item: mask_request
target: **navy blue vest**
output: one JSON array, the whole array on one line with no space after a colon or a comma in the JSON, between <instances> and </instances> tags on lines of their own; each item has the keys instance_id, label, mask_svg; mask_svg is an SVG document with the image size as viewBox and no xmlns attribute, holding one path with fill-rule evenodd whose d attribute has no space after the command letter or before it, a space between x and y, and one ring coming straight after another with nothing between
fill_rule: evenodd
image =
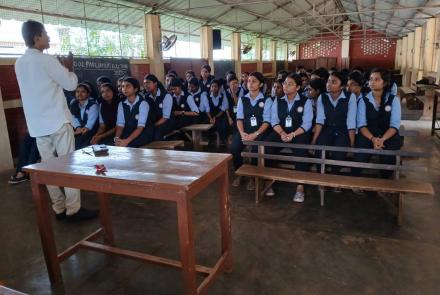
<instances>
[{"instance_id":1,"label":"navy blue vest","mask_svg":"<svg viewBox=\"0 0 440 295\"><path fill-rule=\"evenodd\" d=\"M209 94L208 101L210 109L210 113L214 116L215 116L221 112L222 111L221 108L224 98L223 94L220 94L219 102L217 106L215 106L212 98Z\"/></svg>"},{"instance_id":2,"label":"navy blue vest","mask_svg":"<svg viewBox=\"0 0 440 295\"><path fill-rule=\"evenodd\" d=\"M196 104L199 109L200 107L201 101L201 97L203 92L201 90L199 93L195 94L190 94L193 96L195 104Z\"/></svg>"},{"instance_id":3,"label":"navy blue vest","mask_svg":"<svg viewBox=\"0 0 440 295\"><path fill-rule=\"evenodd\" d=\"M251 103L249 98L245 96L243 97L242 98L243 110L244 120L243 118L244 131L247 133L252 133L256 131L260 128L263 123L264 106L266 99L267 98L260 98L253 107ZM256 118L257 122L257 126L251 126L251 120L250 118L254 116Z\"/></svg>"},{"instance_id":4,"label":"navy blue vest","mask_svg":"<svg viewBox=\"0 0 440 295\"><path fill-rule=\"evenodd\" d=\"M136 130L138 126L138 122L139 110L140 104L145 100L139 99L139 101L133 105L132 109L130 111L130 106L123 102L122 104L123 108L125 124L124 130L123 134L130 134L135 130Z\"/></svg>"},{"instance_id":5,"label":"navy blue vest","mask_svg":"<svg viewBox=\"0 0 440 295\"><path fill-rule=\"evenodd\" d=\"M235 121L236 117L236 113L234 113L234 107L236 107L237 106L230 92L228 91L226 91L226 96L228 100L228 109L230 114ZM238 104L238 100L241 88L239 87L236 94L237 98L237 102Z\"/></svg>"},{"instance_id":6,"label":"navy blue vest","mask_svg":"<svg viewBox=\"0 0 440 295\"><path fill-rule=\"evenodd\" d=\"M84 128L87 123L88 119L88 112L91 107L96 104L95 103L94 100L89 100L85 108L85 111L83 116L81 119L81 112L78 99L72 102L72 104L70 106L70 110L72 114L80 123L80 127L83 128ZM98 125L96 122L92 130L96 129Z\"/></svg>"},{"instance_id":7,"label":"navy blue vest","mask_svg":"<svg viewBox=\"0 0 440 295\"><path fill-rule=\"evenodd\" d=\"M189 94L184 92L180 99L179 103L177 103L177 99L174 95L173 98L173 106L172 110L175 111L181 111L190 112L192 111L187 101L188 95Z\"/></svg>"},{"instance_id":8,"label":"navy blue vest","mask_svg":"<svg viewBox=\"0 0 440 295\"><path fill-rule=\"evenodd\" d=\"M333 132L338 133L344 133L348 134L347 123L347 119L349 99L350 96L349 93L345 93L346 98L340 98L335 108L330 100L333 99L324 92L322 95L322 101L324 108L325 118L326 116L325 123L322 129L329 129Z\"/></svg>"},{"instance_id":9,"label":"navy blue vest","mask_svg":"<svg viewBox=\"0 0 440 295\"><path fill-rule=\"evenodd\" d=\"M149 118L151 114L151 118L152 122L156 122L162 118L163 116L163 103L164 99L167 94L166 90L161 90L161 91L160 95L155 97L155 99L151 98L150 95L146 96L146 100L150 107Z\"/></svg>"},{"instance_id":10,"label":"navy blue vest","mask_svg":"<svg viewBox=\"0 0 440 295\"><path fill-rule=\"evenodd\" d=\"M390 124L392 108L392 104L395 98L395 95L389 95L388 99L386 103L384 103L386 93L382 98L382 102L377 112L373 105L366 96L361 97L364 101L366 108L366 117L367 127L370 132L376 137L380 137L384 135L386 131L390 128Z\"/></svg>"},{"instance_id":11,"label":"navy blue vest","mask_svg":"<svg viewBox=\"0 0 440 295\"><path fill-rule=\"evenodd\" d=\"M107 130L114 128L115 128L116 124L117 113L118 103L118 98L116 97L115 96L110 104L105 101L103 101L100 105L100 109L102 118Z\"/></svg>"},{"instance_id":12,"label":"navy blue vest","mask_svg":"<svg viewBox=\"0 0 440 295\"><path fill-rule=\"evenodd\" d=\"M295 102L289 112L288 107L288 102L285 100L277 97L278 116L281 126L286 133L292 132L298 129L302 125L303 121L304 107L306 102L308 98L300 95L300 99ZM292 118L292 127L286 127L286 119L288 115Z\"/></svg>"}]
</instances>

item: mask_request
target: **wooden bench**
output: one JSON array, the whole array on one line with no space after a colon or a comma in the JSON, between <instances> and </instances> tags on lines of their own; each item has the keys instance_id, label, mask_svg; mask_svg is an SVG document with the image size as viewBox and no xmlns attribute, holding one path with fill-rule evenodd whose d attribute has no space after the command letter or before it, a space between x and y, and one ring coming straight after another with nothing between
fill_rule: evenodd
<instances>
[{"instance_id":1,"label":"wooden bench","mask_svg":"<svg viewBox=\"0 0 440 295\"><path fill-rule=\"evenodd\" d=\"M258 159L258 166L244 164L236 172L237 175L255 177L256 188L255 195L255 202L259 203L266 190L270 187L274 181L281 181L301 184L318 185L320 192L320 202L322 207L324 204L324 187L351 189L359 189L367 191L372 191L389 193L393 194L394 201L390 202L396 209L397 221L400 226L402 219L403 193L413 193L430 195L434 195L434 190L432 184L425 182L399 179L401 171L409 170L418 171L426 171L427 168L413 165L404 167L401 160L403 156L416 158L430 156L425 153L419 152L378 150L368 149L293 144L255 141L256 142L244 142L245 145L258 145L258 153L247 152L243 152L242 156L246 158L254 158ZM390 170L395 172L395 179L385 179L366 177L357 177L351 176L326 174L326 165L333 165L345 167L352 167L368 169L373 169ZM387 155L396 157L396 165L334 160L328 158L328 152L366 153L374 155ZM298 162L321 165L320 173L299 171L281 168L273 168L265 167L265 160L274 160L286 162ZM265 154L265 147L271 147L297 149L303 149L321 151L321 158L316 158L298 157L292 156L269 154ZM263 179L271 180L271 183L264 188Z\"/></svg>"},{"instance_id":2,"label":"wooden bench","mask_svg":"<svg viewBox=\"0 0 440 295\"><path fill-rule=\"evenodd\" d=\"M188 138L192 142L194 150L198 151L201 150L202 143L201 145L202 132L204 132L210 130L213 126L213 124L195 124L187 126L181 129ZM187 134L191 132L191 135Z\"/></svg>"},{"instance_id":3,"label":"wooden bench","mask_svg":"<svg viewBox=\"0 0 440 295\"><path fill-rule=\"evenodd\" d=\"M408 97L413 98L416 94L416 93L412 88L408 87L399 87L399 90L400 98L403 99Z\"/></svg>"},{"instance_id":4,"label":"wooden bench","mask_svg":"<svg viewBox=\"0 0 440 295\"><path fill-rule=\"evenodd\" d=\"M183 147L184 145L184 141L182 140L174 140L172 141L155 141L151 142L148 144L141 147L141 148L152 149L167 149L169 150L174 149L177 147Z\"/></svg>"}]
</instances>

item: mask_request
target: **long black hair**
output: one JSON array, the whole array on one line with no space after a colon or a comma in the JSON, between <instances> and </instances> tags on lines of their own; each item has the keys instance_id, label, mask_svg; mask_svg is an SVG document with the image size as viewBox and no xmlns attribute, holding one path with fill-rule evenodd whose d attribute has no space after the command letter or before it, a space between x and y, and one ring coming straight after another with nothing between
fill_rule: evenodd
<instances>
[{"instance_id":1,"label":"long black hair","mask_svg":"<svg viewBox=\"0 0 440 295\"><path fill-rule=\"evenodd\" d=\"M154 74L148 74L144 77L144 81L150 81L157 84L157 89L159 89L161 93L166 93L166 90L163 84L158 79Z\"/></svg>"}]
</instances>

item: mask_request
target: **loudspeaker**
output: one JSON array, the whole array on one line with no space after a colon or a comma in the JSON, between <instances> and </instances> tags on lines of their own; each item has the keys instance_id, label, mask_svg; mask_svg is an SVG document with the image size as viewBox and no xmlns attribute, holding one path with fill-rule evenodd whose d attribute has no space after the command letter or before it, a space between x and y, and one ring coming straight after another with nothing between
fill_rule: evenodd
<instances>
[{"instance_id":1,"label":"loudspeaker","mask_svg":"<svg viewBox=\"0 0 440 295\"><path fill-rule=\"evenodd\" d=\"M221 40L221 30L217 29L213 29L213 49L222 49Z\"/></svg>"}]
</instances>

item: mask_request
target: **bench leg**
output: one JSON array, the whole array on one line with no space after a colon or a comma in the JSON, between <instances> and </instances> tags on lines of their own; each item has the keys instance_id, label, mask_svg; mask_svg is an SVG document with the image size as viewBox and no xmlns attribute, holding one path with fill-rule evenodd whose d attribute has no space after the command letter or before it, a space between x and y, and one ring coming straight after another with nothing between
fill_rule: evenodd
<instances>
[{"instance_id":1,"label":"bench leg","mask_svg":"<svg viewBox=\"0 0 440 295\"><path fill-rule=\"evenodd\" d=\"M402 225L403 221L403 194L401 193L397 195L397 207L396 205L397 213L397 223L399 226Z\"/></svg>"},{"instance_id":2,"label":"bench leg","mask_svg":"<svg viewBox=\"0 0 440 295\"><path fill-rule=\"evenodd\" d=\"M325 192L324 187L319 187L320 195L320 204L322 208L324 205L324 196Z\"/></svg>"},{"instance_id":3,"label":"bench leg","mask_svg":"<svg viewBox=\"0 0 440 295\"><path fill-rule=\"evenodd\" d=\"M258 177L255 177L255 203L258 204L259 204L262 198L262 192L263 186L262 179Z\"/></svg>"}]
</instances>

